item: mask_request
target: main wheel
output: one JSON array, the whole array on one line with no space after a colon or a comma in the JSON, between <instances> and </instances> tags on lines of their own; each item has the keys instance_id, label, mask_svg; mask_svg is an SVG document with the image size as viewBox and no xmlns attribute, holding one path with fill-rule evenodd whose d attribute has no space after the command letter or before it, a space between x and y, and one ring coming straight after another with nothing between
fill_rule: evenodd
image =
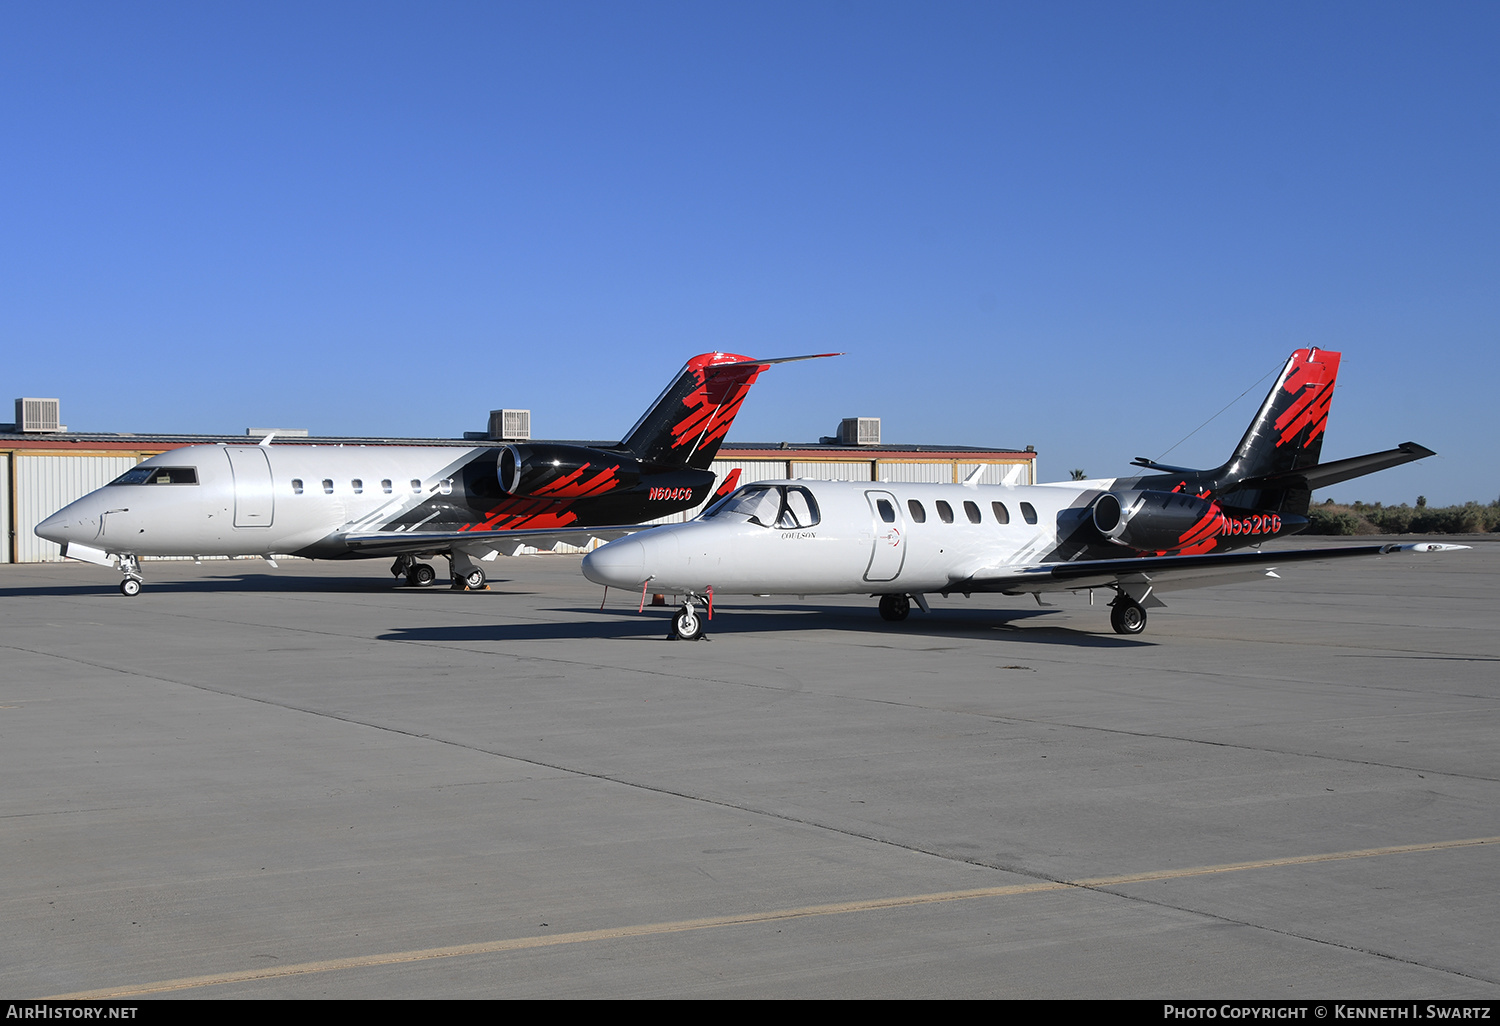
<instances>
[{"instance_id":1,"label":"main wheel","mask_svg":"<svg viewBox=\"0 0 1500 1026\"><path fill-rule=\"evenodd\" d=\"M1113 604L1111 610L1111 624L1116 633L1127 635L1141 634L1147 622L1147 615L1144 609L1134 601L1123 598Z\"/></svg>"},{"instance_id":2,"label":"main wheel","mask_svg":"<svg viewBox=\"0 0 1500 1026\"><path fill-rule=\"evenodd\" d=\"M120 585L120 590L123 595L128 597L132 597L136 595L141 591L142 583L139 579L133 578L125 578Z\"/></svg>"},{"instance_id":3,"label":"main wheel","mask_svg":"<svg viewBox=\"0 0 1500 1026\"><path fill-rule=\"evenodd\" d=\"M486 578L483 570L476 568L462 578L464 583L470 590L478 590L484 586Z\"/></svg>"},{"instance_id":4,"label":"main wheel","mask_svg":"<svg viewBox=\"0 0 1500 1026\"><path fill-rule=\"evenodd\" d=\"M436 575L432 565L421 563L415 563L407 570L407 581L411 586L420 587L425 587L432 584Z\"/></svg>"},{"instance_id":5,"label":"main wheel","mask_svg":"<svg viewBox=\"0 0 1500 1026\"><path fill-rule=\"evenodd\" d=\"M881 596L879 604L879 611L882 618L888 621L902 621L908 617L911 603L907 595L901 594L889 594Z\"/></svg>"},{"instance_id":6,"label":"main wheel","mask_svg":"<svg viewBox=\"0 0 1500 1026\"><path fill-rule=\"evenodd\" d=\"M704 625L696 610L690 607L684 607L673 616L673 628L676 635L679 639L688 641L697 640L703 633Z\"/></svg>"}]
</instances>

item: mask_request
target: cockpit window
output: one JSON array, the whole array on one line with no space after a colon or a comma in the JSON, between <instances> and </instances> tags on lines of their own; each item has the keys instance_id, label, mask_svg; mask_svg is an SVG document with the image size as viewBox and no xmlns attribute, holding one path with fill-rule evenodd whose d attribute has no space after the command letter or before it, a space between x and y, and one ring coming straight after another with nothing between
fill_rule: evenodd
<instances>
[{"instance_id":1,"label":"cockpit window","mask_svg":"<svg viewBox=\"0 0 1500 1026\"><path fill-rule=\"evenodd\" d=\"M754 485L740 489L710 509L703 516L703 520L735 515L760 526L784 529L800 529L816 525L820 518L816 501L808 490L801 487Z\"/></svg>"},{"instance_id":2,"label":"cockpit window","mask_svg":"<svg viewBox=\"0 0 1500 1026\"><path fill-rule=\"evenodd\" d=\"M163 484L194 485L198 484L196 469L191 467L136 466L110 483L114 485L156 485Z\"/></svg>"}]
</instances>

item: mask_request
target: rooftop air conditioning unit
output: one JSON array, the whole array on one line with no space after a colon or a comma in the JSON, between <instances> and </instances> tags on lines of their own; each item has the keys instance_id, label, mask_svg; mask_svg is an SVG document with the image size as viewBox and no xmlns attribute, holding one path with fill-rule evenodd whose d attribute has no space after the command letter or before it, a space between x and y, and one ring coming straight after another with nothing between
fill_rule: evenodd
<instances>
[{"instance_id":1,"label":"rooftop air conditioning unit","mask_svg":"<svg viewBox=\"0 0 1500 1026\"><path fill-rule=\"evenodd\" d=\"M850 445L879 445L881 440L881 418L857 417L843 419L839 425L838 437L841 444Z\"/></svg>"},{"instance_id":2,"label":"rooftop air conditioning unit","mask_svg":"<svg viewBox=\"0 0 1500 1026\"><path fill-rule=\"evenodd\" d=\"M531 439L530 424L530 410L504 409L490 411L488 434L491 439L510 441L526 441Z\"/></svg>"},{"instance_id":3,"label":"rooftop air conditioning unit","mask_svg":"<svg viewBox=\"0 0 1500 1026\"><path fill-rule=\"evenodd\" d=\"M15 416L16 430L22 432L57 432L67 430L60 423L60 401L55 398L16 398L15 403Z\"/></svg>"}]
</instances>

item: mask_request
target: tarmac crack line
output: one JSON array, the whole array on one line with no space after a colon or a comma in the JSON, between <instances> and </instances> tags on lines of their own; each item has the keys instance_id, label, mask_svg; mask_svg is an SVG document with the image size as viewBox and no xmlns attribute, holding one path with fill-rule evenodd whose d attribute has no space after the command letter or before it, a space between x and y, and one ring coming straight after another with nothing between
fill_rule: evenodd
<instances>
[{"instance_id":1,"label":"tarmac crack line","mask_svg":"<svg viewBox=\"0 0 1500 1026\"><path fill-rule=\"evenodd\" d=\"M107 1000L238 983L248 983L326 972L413 963L461 956L503 953L607 940L621 940L701 930L861 912L909 908L941 903L1073 890L1092 891L1282 935L1483 982L1496 982L1479 976L1334 941L1307 936L1110 890L1126 884L1164 881L1213 874L1452 849L1500 842L1499 836L1393 846L1074 880L1043 880L1031 883L793 907L777 910L582 931L316 961L260 969L193 976L129 986L50 996L42 1000Z\"/></svg>"}]
</instances>

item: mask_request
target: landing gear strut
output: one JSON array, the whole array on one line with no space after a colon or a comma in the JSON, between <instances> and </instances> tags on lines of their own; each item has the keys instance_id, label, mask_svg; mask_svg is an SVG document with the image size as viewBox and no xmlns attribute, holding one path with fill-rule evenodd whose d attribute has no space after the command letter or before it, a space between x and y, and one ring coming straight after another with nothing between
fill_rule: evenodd
<instances>
[{"instance_id":1,"label":"landing gear strut","mask_svg":"<svg viewBox=\"0 0 1500 1026\"><path fill-rule=\"evenodd\" d=\"M1146 626L1147 616L1145 609L1130 597L1122 593L1111 604L1111 625L1116 633L1124 635L1140 634Z\"/></svg>"},{"instance_id":2,"label":"landing gear strut","mask_svg":"<svg viewBox=\"0 0 1500 1026\"><path fill-rule=\"evenodd\" d=\"M879 613L885 621L897 622L905 620L909 615L911 604L909 597L904 594L887 594L880 597L879 606Z\"/></svg>"},{"instance_id":3,"label":"landing gear strut","mask_svg":"<svg viewBox=\"0 0 1500 1026\"><path fill-rule=\"evenodd\" d=\"M140 571L138 557L129 554L119 556L119 568L124 576L119 588L123 596L130 597L137 595L142 590L143 578Z\"/></svg>"}]
</instances>

